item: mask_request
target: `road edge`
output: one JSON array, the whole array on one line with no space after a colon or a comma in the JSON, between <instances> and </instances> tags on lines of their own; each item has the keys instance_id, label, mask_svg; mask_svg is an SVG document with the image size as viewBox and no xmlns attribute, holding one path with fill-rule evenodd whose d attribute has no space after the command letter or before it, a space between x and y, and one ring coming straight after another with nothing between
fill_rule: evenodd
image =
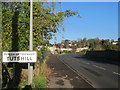
<instances>
[{"instance_id":1,"label":"road edge","mask_svg":"<svg viewBox=\"0 0 120 90\"><path fill-rule=\"evenodd\" d=\"M57 54L58 61L59 60L66 66L75 73L83 79L94 88L95 88L92 83L88 80L82 75L79 74L78 71L71 67L61 60L59 58Z\"/></svg>"}]
</instances>

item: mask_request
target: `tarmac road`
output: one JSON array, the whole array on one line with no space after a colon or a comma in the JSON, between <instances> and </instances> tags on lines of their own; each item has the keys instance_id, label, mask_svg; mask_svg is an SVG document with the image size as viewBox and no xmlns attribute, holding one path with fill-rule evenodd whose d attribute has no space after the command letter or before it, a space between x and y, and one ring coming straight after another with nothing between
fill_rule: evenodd
<instances>
[{"instance_id":1,"label":"tarmac road","mask_svg":"<svg viewBox=\"0 0 120 90\"><path fill-rule=\"evenodd\" d=\"M63 62L73 69L87 81L95 88L119 88L120 84L119 86L120 83L118 83L118 78L120 81L120 73L118 71L118 67L119 66L108 63L102 62L98 62L98 61L94 59L90 59L86 58L82 55L74 54L67 54L63 55L59 55L58 58Z\"/></svg>"},{"instance_id":2,"label":"tarmac road","mask_svg":"<svg viewBox=\"0 0 120 90\"><path fill-rule=\"evenodd\" d=\"M47 65L49 68L50 73L48 77L48 81L47 86L49 89L47 90L51 89L52 90L56 89L54 90L61 90L62 87L62 90L73 90L73 88L77 88L77 90L79 90L81 88L88 88L93 90L97 90L95 89L88 83L77 74L74 72L64 64L57 58L57 55L51 55L47 61Z\"/></svg>"}]
</instances>

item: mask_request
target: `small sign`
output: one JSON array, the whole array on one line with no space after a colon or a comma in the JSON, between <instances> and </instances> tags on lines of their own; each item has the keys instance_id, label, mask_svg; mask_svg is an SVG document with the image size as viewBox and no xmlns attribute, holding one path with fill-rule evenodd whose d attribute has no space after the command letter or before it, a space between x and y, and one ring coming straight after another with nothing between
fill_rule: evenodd
<instances>
[{"instance_id":1,"label":"small sign","mask_svg":"<svg viewBox=\"0 0 120 90\"><path fill-rule=\"evenodd\" d=\"M35 51L20 51L16 52L3 52L2 55L2 62L16 62L25 63L29 63L32 62L30 63L35 62L37 61L37 52Z\"/></svg>"}]
</instances>

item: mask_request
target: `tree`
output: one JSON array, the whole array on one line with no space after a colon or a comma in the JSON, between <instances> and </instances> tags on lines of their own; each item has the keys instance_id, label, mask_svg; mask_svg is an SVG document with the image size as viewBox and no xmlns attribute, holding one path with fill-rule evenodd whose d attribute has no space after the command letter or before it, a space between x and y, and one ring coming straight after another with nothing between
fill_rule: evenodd
<instances>
[{"instance_id":1,"label":"tree","mask_svg":"<svg viewBox=\"0 0 120 90\"><path fill-rule=\"evenodd\" d=\"M11 51L12 49L12 45L15 45L11 43L13 43L12 37L13 37L14 28L16 25L16 23L15 23L17 19L17 27L18 25L17 29L16 27L17 31L16 33L18 34L19 40L17 40L19 50L27 50L30 48L28 47L29 41L29 3L26 2L22 3L18 2L20 3L16 2L5 2L3 3L2 14L2 48L4 52L4 50L7 51ZM20 12L18 13L18 17L14 17L14 16L16 12Z\"/></svg>"},{"instance_id":2,"label":"tree","mask_svg":"<svg viewBox=\"0 0 120 90\"><path fill-rule=\"evenodd\" d=\"M49 40L51 39L53 35L59 31L59 27L63 27L63 26L62 22L67 18L74 15L78 15L78 12L69 10L63 11L59 11L54 8L55 6L55 4L54 3L48 3L38 2L34 2L33 5L33 39L34 51L38 45L44 45L49 44ZM30 6L29 2L4 2L3 5L2 11L3 15L2 20L2 32L3 30L2 37L3 45L3 50L7 51L11 51L12 49L12 24L14 20L12 20L14 14L17 10L19 12L18 19L18 25L17 30L19 39L18 42L18 46L19 50L23 51L24 50L29 50L29 30L30 26L29 24L30 18L29 20L30 14ZM52 4L52 6L50 5Z\"/></svg>"},{"instance_id":3,"label":"tree","mask_svg":"<svg viewBox=\"0 0 120 90\"><path fill-rule=\"evenodd\" d=\"M29 49L29 40L30 18L30 3L28 2L3 2L2 13L2 50L5 51L28 51ZM38 45L41 45L45 46L47 44L49 44L49 40L51 39L53 35L59 31L58 27L62 27L62 22L67 18L71 16L76 15L79 13L77 12L72 12L71 10L67 10L62 12L63 11L58 11L54 9L55 4L53 3L52 2L52 6L47 4L48 3L38 2L34 2L33 5L33 47L35 51ZM18 64L14 66L16 67L15 73L16 71L20 72L16 74L17 80L19 79L19 82L17 82L16 81L17 87L20 81L20 76L19 76L21 72L21 68L18 66L21 64ZM40 54L38 53L40 55L44 57L44 52L46 49L47 48L43 47L40 52ZM49 4L51 4L50 2Z\"/></svg>"},{"instance_id":4,"label":"tree","mask_svg":"<svg viewBox=\"0 0 120 90\"><path fill-rule=\"evenodd\" d=\"M62 44L64 44L64 48L69 48L69 46L70 40L64 40L63 39Z\"/></svg>"}]
</instances>

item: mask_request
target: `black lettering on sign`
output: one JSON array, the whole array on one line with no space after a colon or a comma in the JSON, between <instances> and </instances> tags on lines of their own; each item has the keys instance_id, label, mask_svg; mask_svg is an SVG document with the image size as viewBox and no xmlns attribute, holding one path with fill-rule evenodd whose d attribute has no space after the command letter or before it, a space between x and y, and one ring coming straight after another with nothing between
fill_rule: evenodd
<instances>
[{"instance_id":1,"label":"black lettering on sign","mask_svg":"<svg viewBox=\"0 0 120 90\"><path fill-rule=\"evenodd\" d=\"M17 58L17 61L21 60L20 59L19 55Z\"/></svg>"},{"instance_id":2,"label":"black lettering on sign","mask_svg":"<svg viewBox=\"0 0 120 90\"><path fill-rule=\"evenodd\" d=\"M27 60L29 60L29 57L27 57Z\"/></svg>"},{"instance_id":3,"label":"black lettering on sign","mask_svg":"<svg viewBox=\"0 0 120 90\"><path fill-rule=\"evenodd\" d=\"M14 58L15 61L16 59L16 57L12 57Z\"/></svg>"},{"instance_id":4,"label":"black lettering on sign","mask_svg":"<svg viewBox=\"0 0 120 90\"><path fill-rule=\"evenodd\" d=\"M21 57L21 60L24 60L24 57Z\"/></svg>"},{"instance_id":5,"label":"black lettering on sign","mask_svg":"<svg viewBox=\"0 0 120 90\"><path fill-rule=\"evenodd\" d=\"M31 60L32 60L31 56L30 59Z\"/></svg>"},{"instance_id":6,"label":"black lettering on sign","mask_svg":"<svg viewBox=\"0 0 120 90\"><path fill-rule=\"evenodd\" d=\"M32 61L32 57L28 57L16 56L8 56L7 59L9 61L20 61L18 60L25 61L23 60L27 61L31 61L30 60Z\"/></svg>"},{"instance_id":7,"label":"black lettering on sign","mask_svg":"<svg viewBox=\"0 0 120 90\"><path fill-rule=\"evenodd\" d=\"M13 57L10 57L10 61L13 61Z\"/></svg>"}]
</instances>

